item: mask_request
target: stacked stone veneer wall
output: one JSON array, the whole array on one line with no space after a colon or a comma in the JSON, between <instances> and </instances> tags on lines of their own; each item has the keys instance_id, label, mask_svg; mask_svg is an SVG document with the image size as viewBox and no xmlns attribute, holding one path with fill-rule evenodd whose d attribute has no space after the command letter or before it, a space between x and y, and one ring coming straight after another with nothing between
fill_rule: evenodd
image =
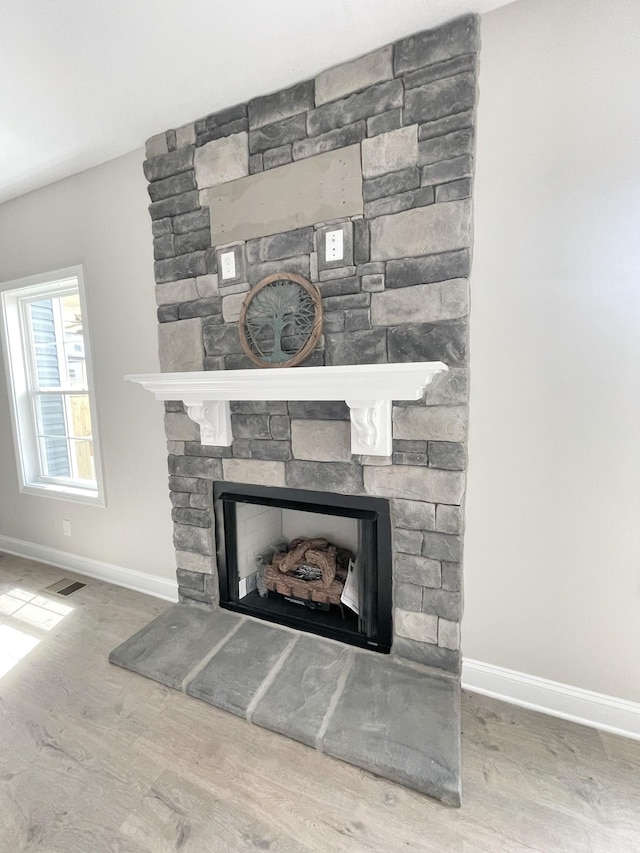
<instances>
[{"instance_id":1,"label":"stacked stone veneer wall","mask_svg":"<svg viewBox=\"0 0 640 853\"><path fill-rule=\"evenodd\" d=\"M476 94L477 18L469 16L401 41L287 89L211 115L148 140L145 168L151 201L162 370L234 369L253 366L241 352L236 323L245 293L265 275L283 270L309 277L321 291L325 313L324 336L307 365L443 360L451 370L417 403L398 402L393 409L393 457L389 459L350 456L348 411L344 403L258 401L232 404L233 447L201 446L198 429L178 403L165 405L179 588L182 597L215 603L217 595L212 498L213 482L223 480L387 497L391 501L394 530L394 654L459 672L462 597L463 503L466 467L468 291L471 239L471 201ZM291 216L272 225L266 209L255 222L230 221L220 206L225 198L239 198L256 176L268 187L285 187L288 171L309 157L320 168L333 151L356 177L357 192L321 222L305 222L306 205L292 205ZM329 221L344 223L346 257L337 265L324 261L322 235ZM232 234L238 274L230 283L217 276L217 255L226 233ZM318 186L308 186L309 211L318 195Z\"/></svg>"}]
</instances>

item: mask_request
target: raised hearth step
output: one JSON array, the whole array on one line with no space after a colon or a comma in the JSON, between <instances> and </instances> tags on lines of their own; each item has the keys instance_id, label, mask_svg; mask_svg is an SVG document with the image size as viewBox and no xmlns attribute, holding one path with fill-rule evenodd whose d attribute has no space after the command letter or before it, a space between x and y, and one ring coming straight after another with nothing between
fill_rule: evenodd
<instances>
[{"instance_id":1,"label":"raised hearth step","mask_svg":"<svg viewBox=\"0 0 640 853\"><path fill-rule=\"evenodd\" d=\"M453 805L460 803L460 688L454 679L392 657L379 655L220 610L183 602L173 606L110 653L109 661L234 713L255 724L314 747L330 755Z\"/></svg>"},{"instance_id":2,"label":"raised hearth step","mask_svg":"<svg viewBox=\"0 0 640 853\"><path fill-rule=\"evenodd\" d=\"M111 652L109 658L110 662L176 689L182 689L182 682L220 641L226 638L238 621L236 616L228 612L198 605L184 603L170 608Z\"/></svg>"},{"instance_id":3,"label":"raised hearth step","mask_svg":"<svg viewBox=\"0 0 640 853\"><path fill-rule=\"evenodd\" d=\"M248 710L266 676L270 673L289 643L294 639L291 633L269 625L246 619L204 668L186 687L186 692L211 704L246 718Z\"/></svg>"}]
</instances>

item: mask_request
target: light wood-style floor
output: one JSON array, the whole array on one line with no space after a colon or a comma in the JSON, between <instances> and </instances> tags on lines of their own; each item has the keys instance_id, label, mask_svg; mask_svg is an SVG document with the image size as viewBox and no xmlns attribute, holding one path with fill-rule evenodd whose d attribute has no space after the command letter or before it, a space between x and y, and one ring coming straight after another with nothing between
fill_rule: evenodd
<instances>
[{"instance_id":1,"label":"light wood-style floor","mask_svg":"<svg viewBox=\"0 0 640 853\"><path fill-rule=\"evenodd\" d=\"M456 811L253 725L107 663L108 652L168 606L160 601L95 581L68 599L31 596L68 573L11 556L0 556L0 695L0 852L131 853L258 851L298 853L418 851L428 853L630 853L640 850L640 744L471 695L464 699L464 803Z\"/></svg>"}]
</instances>

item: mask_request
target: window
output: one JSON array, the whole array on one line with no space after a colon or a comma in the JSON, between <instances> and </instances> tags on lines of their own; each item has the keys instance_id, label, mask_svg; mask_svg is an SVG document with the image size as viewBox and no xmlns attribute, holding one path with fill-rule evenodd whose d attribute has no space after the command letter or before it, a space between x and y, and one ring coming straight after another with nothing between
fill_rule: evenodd
<instances>
[{"instance_id":1,"label":"window","mask_svg":"<svg viewBox=\"0 0 640 853\"><path fill-rule=\"evenodd\" d=\"M36 494L104 505L89 345L81 266L45 275L1 284L3 324L3 339L21 491Z\"/></svg>"}]
</instances>

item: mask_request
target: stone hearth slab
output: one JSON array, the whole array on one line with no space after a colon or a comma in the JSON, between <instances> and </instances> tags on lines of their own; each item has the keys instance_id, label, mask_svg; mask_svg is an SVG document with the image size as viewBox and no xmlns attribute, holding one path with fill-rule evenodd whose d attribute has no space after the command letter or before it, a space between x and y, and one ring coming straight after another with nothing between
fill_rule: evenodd
<instances>
[{"instance_id":1,"label":"stone hearth slab","mask_svg":"<svg viewBox=\"0 0 640 853\"><path fill-rule=\"evenodd\" d=\"M176 689L180 689L182 682L196 666L237 623L238 617L223 611L213 611L210 607L183 604L173 606L111 652L109 656L110 662Z\"/></svg>"},{"instance_id":2,"label":"stone hearth slab","mask_svg":"<svg viewBox=\"0 0 640 853\"><path fill-rule=\"evenodd\" d=\"M315 747L318 735L337 687L340 676L350 659L349 649L314 638L302 636L298 638L295 644L252 714L251 722Z\"/></svg>"},{"instance_id":3,"label":"stone hearth slab","mask_svg":"<svg viewBox=\"0 0 640 853\"><path fill-rule=\"evenodd\" d=\"M251 722L319 749L330 755L456 806L460 801L460 689L455 680L415 664L284 629L222 610L181 603L164 613L112 652L110 661L245 718Z\"/></svg>"},{"instance_id":4,"label":"stone hearth slab","mask_svg":"<svg viewBox=\"0 0 640 853\"><path fill-rule=\"evenodd\" d=\"M292 633L258 622L246 621L229 639L211 660L186 688L187 693L243 717L257 691L285 649L295 638Z\"/></svg>"},{"instance_id":5,"label":"stone hearth slab","mask_svg":"<svg viewBox=\"0 0 640 853\"><path fill-rule=\"evenodd\" d=\"M460 688L453 679L430 676L394 659L374 659L371 655L357 654L323 739L323 751L329 754L441 799L452 805L460 804Z\"/></svg>"}]
</instances>

